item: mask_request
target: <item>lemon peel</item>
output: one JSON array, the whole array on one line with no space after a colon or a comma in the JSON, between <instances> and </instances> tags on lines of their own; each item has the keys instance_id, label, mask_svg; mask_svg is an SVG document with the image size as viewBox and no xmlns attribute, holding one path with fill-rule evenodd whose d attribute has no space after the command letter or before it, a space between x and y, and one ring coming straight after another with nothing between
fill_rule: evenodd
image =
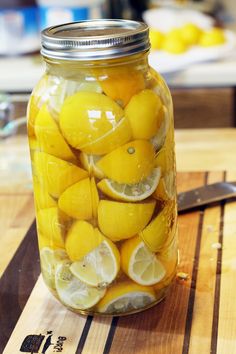
<instances>
[{"instance_id":1,"label":"lemon peel","mask_svg":"<svg viewBox=\"0 0 236 354\"><path fill-rule=\"evenodd\" d=\"M145 286L153 285L157 283L164 278L166 272L164 267L160 260L157 258L156 254L150 251L139 236L130 239L123 242L121 246L121 266L123 271L133 280L137 283L141 285L147 285Z\"/></svg>"},{"instance_id":2,"label":"lemon peel","mask_svg":"<svg viewBox=\"0 0 236 354\"><path fill-rule=\"evenodd\" d=\"M118 283L108 288L108 289L105 295L100 302L96 305L96 310L101 313L105 313L109 314L133 312L142 308L142 309L155 302L156 298L155 293L152 287L142 286L131 281L124 282Z\"/></svg>"},{"instance_id":3,"label":"lemon peel","mask_svg":"<svg viewBox=\"0 0 236 354\"><path fill-rule=\"evenodd\" d=\"M144 229L150 220L154 211L156 203L154 200L142 203L131 203L119 202L104 200L100 200L98 207L98 224L100 229L107 237L113 241L117 241L125 239L132 237L143 229Z\"/></svg>"}]
</instances>

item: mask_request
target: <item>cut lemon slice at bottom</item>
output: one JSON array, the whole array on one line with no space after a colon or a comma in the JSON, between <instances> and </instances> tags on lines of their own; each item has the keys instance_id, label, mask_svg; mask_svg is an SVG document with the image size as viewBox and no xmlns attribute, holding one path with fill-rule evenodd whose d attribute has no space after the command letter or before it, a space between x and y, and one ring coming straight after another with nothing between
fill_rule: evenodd
<instances>
[{"instance_id":1,"label":"cut lemon slice at bottom","mask_svg":"<svg viewBox=\"0 0 236 354\"><path fill-rule=\"evenodd\" d=\"M144 308L156 301L155 293L152 287L147 287L136 284L131 281L116 284L108 289L104 298L100 301L96 307L96 310L101 313L116 314L131 312L140 309Z\"/></svg>"},{"instance_id":2,"label":"cut lemon slice at bottom","mask_svg":"<svg viewBox=\"0 0 236 354\"><path fill-rule=\"evenodd\" d=\"M134 201L132 202L143 200L149 197L156 189L160 180L161 174L161 170L159 167L152 170L154 171L144 180L138 183L134 184L121 184L114 181L110 179L104 179L97 184L98 188L104 193L110 197L118 200L129 201Z\"/></svg>"},{"instance_id":3,"label":"cut lemon slice at bottom","mask_svg":"<svg viewBox=\"0 0 236 354\"><path fill-rule=\"evenodd\" d=\"M70 268L71 263L65 261L58 264L55 270L55 282L57 293L62 303L74 309L79 310L87 309L92 307L105 295L106 289L99 289L92 287L87 286L86 284L82 282L71 273Z\"/></svg>"},{"instance_id":4,"label":"cut lemon slice at bottom","mask_svg":"<svg viewBox=\"0 0 236 354\"><path fill-rule=\"evenodd\" d=\"M164 278L166 272L164 267L162 263L158 259L155 253L151 252L147 247L139 236L137 236L124 242L121 247L121 266L123 270L130 278L136 282L141 285L153 285L157 283Z\"/></svg>"},{"instance_id":5,"label":"cut lemon slice at bottom","mask_svg":"<svg viewBox=\"0 0 236 354\"><path fill-rule=\"evenodd\" d=\"M68 257L66 253L63 249L58 249L54 250L48 247L41 248L40 255L41 270L45 282L50 288L55 289L55 268L58 262L60 262Z\"/></svg>"},{"instance_id":6,"label":"cut lemon slice at bottom","mask_svg":"<svg viewBox=\"0 0 236 354\"><path fill-rule=\"evenodd\" d=\"M101 288L105 287L111 283L116 277L119 270L120 264L120 255L118 250L116 246L109 240L104 240L99 246L89 253L82 259L73 263L70 267L71 272L79 279L88 285L93 286L97 286Z\"/></svg>"}]
</instances>

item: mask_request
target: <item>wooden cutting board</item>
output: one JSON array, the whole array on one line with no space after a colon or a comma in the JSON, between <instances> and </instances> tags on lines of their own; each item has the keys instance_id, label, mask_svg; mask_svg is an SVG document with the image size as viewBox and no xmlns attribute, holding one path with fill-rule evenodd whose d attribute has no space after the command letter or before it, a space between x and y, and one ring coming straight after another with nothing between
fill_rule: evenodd
<instances>
[{"instance_id":1,"label":"wooden cutting board","mask_svg":"<svg viewBox=\"0 0 236 354\"><path fill-rule=\"evenodd\" d=\"M107 354L134 353L147 354L151 353L166 354L236 354L236 303L235 299L236 285L236 202L230 201L179 216L179 238L180 260L178 271L188 274L187 280L177 277L167 298L158 305L141 313L124 317L108 318L76 315L65 308L49 293L43 282L40 272L35 227L34 223L24 237L16 252L12 252L11 259L0 279L0 352L6 354L29 353L44 353L48 354L59 352L66 354ZM236 180L236 173L210 172L212 173L182 173L178 175L178 192L183 191L209 183L225 180Z\"/></svg>"}]
</instances>

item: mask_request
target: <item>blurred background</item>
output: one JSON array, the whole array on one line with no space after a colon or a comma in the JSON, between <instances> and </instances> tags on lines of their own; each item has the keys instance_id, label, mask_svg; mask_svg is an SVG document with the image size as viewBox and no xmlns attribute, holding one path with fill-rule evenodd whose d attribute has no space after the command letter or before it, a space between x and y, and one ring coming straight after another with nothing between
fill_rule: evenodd
<instances>
[{"instance_id":1,"label":"blurred background","mask_svg":"<svg viewBox=\"0 0 236 354\"><path fill-rule=\"evenodd\" d=\"M44 65L39 53L40 47L40 31L44 28L56 24L86 19L103 18L119 18L141 20L146 22L150 27L150 37L152 45L150 56L150 64L164 76L170 88L173 97L175 114L175 128L231 127L236 125L236 51L235 47L236 23L236 7L235 0L66 0L0 0L0 130L9 120L24 117L26 113L26 103L32 89L44 71ZM18 125L24 130L24 119L22 119ZM0 136L4 137L4 132Z\"/></svg>"}]
</instances>

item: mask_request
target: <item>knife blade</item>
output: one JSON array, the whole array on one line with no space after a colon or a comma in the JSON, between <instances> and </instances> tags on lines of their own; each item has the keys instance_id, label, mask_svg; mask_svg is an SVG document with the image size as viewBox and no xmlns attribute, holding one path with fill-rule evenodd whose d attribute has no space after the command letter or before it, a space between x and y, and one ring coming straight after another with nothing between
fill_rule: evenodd
<instances>
[{"instance_id":1,"label":"knife blade","mask_svg":"<svg viewBox=\"0 0 236 354\"><path fill-rule=\"evenodd\" d=\"M208 205L212 203L231 198L236 197L236 182L219 182L217 183L211 184L201 187L184 192L178 194L177 198L178 206L178 211L183 212L192 209L197 208L204 205Z\"/></svg>"}]
</instances>

